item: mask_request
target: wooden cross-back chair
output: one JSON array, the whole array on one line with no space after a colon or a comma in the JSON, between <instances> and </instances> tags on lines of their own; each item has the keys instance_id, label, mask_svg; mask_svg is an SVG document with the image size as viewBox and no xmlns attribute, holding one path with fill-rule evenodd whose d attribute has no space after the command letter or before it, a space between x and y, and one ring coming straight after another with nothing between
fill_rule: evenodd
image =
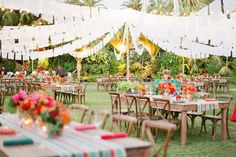
<instances>
[{"instance_id":1,"label":"wooden cross-back chair","mask_svg":"<svg viewBox=\"0 0 236 157\"><path fill-rule=\"evenodd\" d=\"M120 95L120 93L114 92L109 92L111 101L112 114L123 114L127 115L128 113L128 105L122 105Z\"/></svg>"},{"instance_id":2,"label":"wooden cross-back chair","mask_svg":"<svg viewBox=\"0 0 236 157\"><path fill-rule=\"evenodd\" d=\"M106 122L110 115L110 112L105 110L98 110L92 109L91 111L90 109L89 122L90 123L94 123L96 121L96 117L97 119L98 117L101 124L101 129L104 129L106 124Z\"/></svg>"},{"instance_id":3,"label":"wooden cross-back chair","mask_svg":"<svg viewBox=\"0 0 236 157\"><path fill-rule=\"evenodd\" d=\"M73 115L73 117L79 117L78 114L80 114L80 117L79 122L81 123L85 122L84 121L85 116L89 109L89 107L85 105L79 104L71 104L70 106L69 104L69 109L73 111L71 112L75 113L71 115Z\"/></svg>"},{"instance_id":4,"label":"wooden cross-back chair","mask_svg":"<svg viewBox=\"0 0 236 157\"><path fill-rule=\"evenodd\" d=\"M153 98L154 104L152 106L153 110L152 108L153 113L152 111L152 118L150 118L155 120L155 119L159 120L157 119L162 119L170 122L174 124L179 125L181 124L181 121L174 116L171 111L170 106L170 100L165 99L161 98Z\"/></svg>"},{"instance_id":5,"label":"wooden cross-back chair","mask_svg":"<svg viewBox=\"0 0 236 157\"><path fill-rule=\"evenodd\" d=\"M4 89L0 89L0 115L4 110L4 106L5 98L6 90Z\"/></svg>"},{"instance_id":6,"label":"wooden cross-back chair","mask_svg":"<svg viewBox=\"0 0 236 157\"><path fill-rule=\"evenodd\" d=\"M136 100L135 107L135 113L137 120L137 138L140 134L142 123L145 120L150 119L151 113L150 98L146 96L137 96L139 95L135 96L135 102Z\"/></svg>"},{"instance_id":7,"label":"wooden cross-back chair","mask_svg":"<svg viewBox=\"0 0 236 157\"><path fill-rule=\"evenodd\" d=\"M114 127L117 131L121 132L122 128L121 130L122 127L121 126L122 123L120 122L124 122L126 125L126 132L129 136L131 132L133 127L137 122L137 118L135 117L130 116L126 115L114 114L116 115L112 115L112 118L110 126L110 128L111 132Z\"/></svg>"},{"instance_id":8,"label":"wooden cross-back chair","mask_svg":"<svg viewBox=\"0 0 236 157\"><path fill-rule=\"evenodd\" d=\"M86 92L87 87L88 83L87 82L83 82L82 84L80 96L80 102L78 103L82 103L85 104Z\"/></svg>"},{"instance_id":9,"label":"wooden cross-back chair","mask_svg":"<svg viewBox=\"0 0 236 157\"><path fill-rule=\"evenodd\" d=\"M157 157L160 155L161 149L163 152L163 156L166 157L167 155L167 149L170 141L176 129L176 125L173 124L167 121L163 120L145 120L143 123L142 128L142 132L141 139L144 140L146 133L148 137L148 138L152 145L154 152L154 156ZM167 132L166 137L163 143L159 148L157 143L152 132L152 129L156 129L165 130Z\"/></svg>"},{"instance_id":10,"label":"wooden cross-back chair","mask_svg":"<svg viewBox=\"0 0 236 157\"><path fill-rule=\"evenodd\" d=\"M191 132L193 135L194 123L196 118L198 117L202 117L203 113L201 112L193 111L189 111L188 113L187 111L187 116L190 118L191 122ZM196 95L200 96L201 99L205 99L209 97L210 94L209 93L205 93L199 92L200 93L196 93Z\"/></svg>"},{"instance_id":11,"label":"wooden cross-back chair","mask_svg":"<svg viewBox=\"0 0 236 157\"><path fill-rule=\"evenodd\" d=\"M203 127L206 133L206 121L209 120L211 121L212 125L212 139L215 140L216 136L216 130L217 122L221 120L222 120L221 115L221 113L222 109L217 111L217 109L213 108L211 111L212 114L209 114L209 110L208 113L204 112L202 116L202 121L201 125L200 133L201 135ZM230 138L229 131L228 122L229 118L228 117L229 111L229 107L232 100L232 96L226 95L219 95L215 96L216 100L223 101L228 105L228 106L226 110L226 124L227 134L228 138Z\"/></svg>"}]
</instances>

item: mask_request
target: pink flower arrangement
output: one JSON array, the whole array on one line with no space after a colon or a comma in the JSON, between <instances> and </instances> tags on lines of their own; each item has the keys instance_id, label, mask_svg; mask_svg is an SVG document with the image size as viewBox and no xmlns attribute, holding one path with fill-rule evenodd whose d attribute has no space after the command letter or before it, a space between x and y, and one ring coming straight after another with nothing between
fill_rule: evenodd
<instances>
[{"instance_id":1,"label":"pink flower arrangement","mask_svg":"<svg viewBox=\"0 0 236 157\"><path fill-rule=\"evenodd\" d=\"M52 100L54 99L44 92L36 92L29 95L24 91L21 90L16 94L13 97L13 103L18 110L22 113L27 113L27 115L30 115L31 119L35 121L40 119L40 124L50 124L54 127L53 128L52 130L48 130L51 134L60 132L64 125L70 122L70 115L68 111L66 109L60 102Z\"/></svg>"},{"instance_id":2,"label":"pink flower arrangement","mask_svg":"<svg viewBox=\"0 0 236 157\"><path fill-rule=\"evenodd\" d=\"M13 102L16 106L19 105L20 102L23 101L28 98L28 96L26 92L22 90L20 91L16 94L13 96Z\"/></svg>"}]
</instances>

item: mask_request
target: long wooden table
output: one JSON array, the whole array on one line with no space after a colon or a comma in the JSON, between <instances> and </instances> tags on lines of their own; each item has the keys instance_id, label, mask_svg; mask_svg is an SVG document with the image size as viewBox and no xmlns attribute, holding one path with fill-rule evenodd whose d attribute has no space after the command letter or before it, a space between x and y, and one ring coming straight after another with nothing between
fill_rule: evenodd
<instances>
[{"instance_id":1,"label":"long wooden table","mask_svg":"<svg viewBox=\"0 0 236 157\"><path fill-rule=\"evenodd\" d=\"M63 143L67 143L63 146L66 148L74 147L80 149L79 145L72 145L77 141L88 139L85 143L90 143L89 146L94 142L102 143L101 145L105 143L108 150L110 147L108 146L116 145L123 148L125 150L128 157L150 157L150 152L151 144L147 142L134 138L130 137L126 138L122 138L107 140L102 140L98 139L99 136L104 134L111 133L105 130L97 129L82 131L75 131L74 126L78 123L73 122L72 124L64 128L63 135L59 138L59 142L63 141ZM31 145L26 145L7 147L3 146L3 141L7 139L16 139L24 137L29 137L25 135L29 132L29 136L32 136L34 137L35 133L31 131L35 128L21 128L16 126L16 122L11 121L9 115L0 115L0 122L3 123L3 127L9 126L9 128L16 128L18 134L14 135L0 135L0 157L24 157L28 156L32 157L41 156L60 156L59 151L54 149L58 147L57 142L55 143L54 139L49 139L33 138L35 144ZM87 147L80 148L85 151L89 151L95 147L91 148L87 146ZM95 156L99 156L104 157L101 152ZM71 156L71 154L67 154L64 156ZM74 137L77 139L70 139ZM86 156L85 152L84 155L82 156ZM82 142L82 146L83 144L85 142ZM32 134L30 135L30 133L34 133Z\"/></svg>"},{"instance_id":2,"label":"long wooden table","mask_svg":"<svg viewBox=\"0 0 236 157\"><path fill-rule=\"evenodd\" d=\"M187 112L192 111L197 111L197 102L187 102L183 103L174 103L170 104L170 110L175 111L180 111L181 113L181 145L184 146L187 144ZM226 102L222 101L214 101L219 104L219 108L221 109L221 138L222 140L226 140L227 135L226 124L226 111L228 107L228 105ZM124 95L121 95L121 101L122 103L126 103L126 99L125 99ZM170 97L164 97L159 95L155 97L157 97L170 100L172 98ZM164 108L164 104L161 104L157 107L160 108ZM151 98L150 101L151 101L151 105L153 104L154 106L154 102Z\"/></svg>"}]
</instances>

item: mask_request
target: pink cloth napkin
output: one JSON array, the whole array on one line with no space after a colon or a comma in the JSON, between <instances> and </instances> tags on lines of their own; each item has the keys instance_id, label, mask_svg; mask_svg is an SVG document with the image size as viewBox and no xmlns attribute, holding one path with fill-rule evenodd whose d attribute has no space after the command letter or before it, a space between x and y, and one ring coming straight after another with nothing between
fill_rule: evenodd
<instances>
[{"instance_id":1,"label":"pink cloth napkin","mask_svg":"<svg viewBox=\"0 0 236 157\"><path fill-rule=\"evenodd\" d=\"M0 134L3 135L11 135L16 133L17 132L13 129L7 128L0 128Z\"/></svg>"},{"instance_id":2,"label":"pink cloth napkin","mask_svg":"<svg viewBox=\"0 0 236 157\"><path fill-rule=\"evenodd\" d=\"M97 127L95 125L91 124L87 125L81 125L75 126L75 130L78 131L89 130L93 129L97 129Z\"/></svg>"},{"instance_id":3,"label":"pink cloth napkin","mask_svg":"<svg viewBox=\"0 0 236 157\"><path fill-rule=\"evenodd\" d=\"M123 138L128 137L128 134L126 133L116 133L112 134L109 134L101 135L101 139L107 140L110 139Z\"/></svg>"},{"instance_id":4,"label":"pink cloth napkin","mask_svg":"<svg viewBox=\"0 0 236 157\"><path fill-rule=\"evenodd\" d=\"M208 98L204 100L209 102L212 101L216 101L216 99L212 98L213 99Z\"/></svg>"}]
</instances>

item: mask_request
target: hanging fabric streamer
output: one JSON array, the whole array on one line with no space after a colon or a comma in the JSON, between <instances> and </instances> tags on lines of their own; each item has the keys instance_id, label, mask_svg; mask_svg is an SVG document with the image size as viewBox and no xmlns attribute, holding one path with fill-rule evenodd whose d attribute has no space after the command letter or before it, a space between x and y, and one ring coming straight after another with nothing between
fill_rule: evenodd
<instances>
[{"instance_id":1,"label":"hanging fabric streamer","mask_svg":"<svg viewBox=\"0 0 236 157\"><path fill-rule=\"evenodd\" d=\"M116 49L114 47L114 53L117 60L121 60L122 53L121 55L121 53L117 53Z\"/></svg>"},{"instance_id":2,"label":"hanging fabric streamer","mask_svg":"<svg viewBox=\"0 0 236 157\"><path fill-rule=\"evenodd\" d=\"M141 33L139 29L138 31L137 27L135 28L133 28L135 27L129 24L129 28L130 32L133 45L138 55L142 55L142 54L144 50L144 48L140 45L138 45L138 39Z\"/></svg>"}]
</instances>

